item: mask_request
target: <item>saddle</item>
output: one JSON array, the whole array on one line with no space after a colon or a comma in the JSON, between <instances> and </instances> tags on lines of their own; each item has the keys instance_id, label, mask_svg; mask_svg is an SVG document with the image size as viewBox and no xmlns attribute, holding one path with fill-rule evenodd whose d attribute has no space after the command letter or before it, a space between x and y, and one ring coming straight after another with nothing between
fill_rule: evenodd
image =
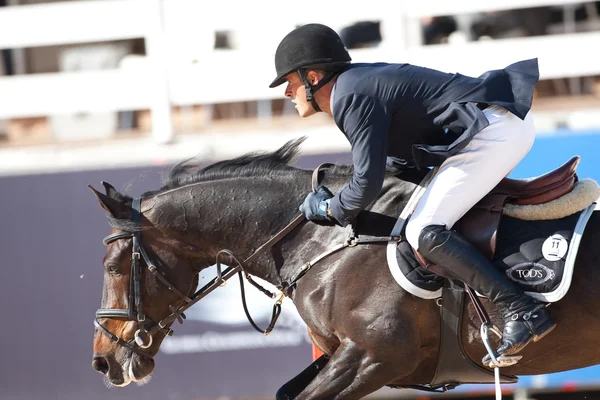
<instances>
[{"instance_id":1,"label":"saddle","mask_svg":"<svg viewBox=\"0 0 600 400\"><path fill-rule=\"evenodd\" d=\"M505 178L487 195L469 211L455 224L454 228L487 257L492 261L496 248L496 237L503 209L506 204L525 205L533 205L542 204L556 199L570 192L578 180L576 169L580 161L580 156L573 156L570 160L554 170L537 177L525 179L515 179Z\"/></svg>"}]
</instances>

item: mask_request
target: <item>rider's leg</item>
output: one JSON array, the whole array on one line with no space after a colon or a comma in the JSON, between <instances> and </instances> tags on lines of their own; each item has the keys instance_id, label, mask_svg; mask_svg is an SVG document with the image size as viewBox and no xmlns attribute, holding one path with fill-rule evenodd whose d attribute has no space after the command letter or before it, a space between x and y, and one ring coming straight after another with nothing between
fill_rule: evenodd
<instances>
[{"instance_id":1,"label":"rider's leg","mask_svg":"<svg viewBox=\"0 0 600 400\"><path fill-rule=\"evenodd\" d=\"M490 107L483 111L491 124L476 135L465 149L445 161L424 193L407 226L406 235L408 242L426 258L442 267L496 304L500 309L505 323L502 343L497 350L499 354L513 354L518 352L532 340L537 340L549 332L555 325L547 309L528 296L499 271L475 248L454 231L449 230L459 219L505 177L530 150L535 134L535 128L529 114L523 121L499 107Z\"/></svg>"},{"instance_id":2,"label":"rider's leg","mask_svg":"<svg viewBox=\"0 0 600 400\"><path fill-rule=\"evenodd\" d=\"M518 353L533 340L537 341L551 331L555 326L550 314L546 307L532 298L524 294L522 290L516 286L502 273L495 268L480 251L475 248L460 235L439 225L431 225L423 229L419 241L419 251L424 257L448 270L456 277L489 299L498 306L504 321L504 326L502 342L496 353L508 355Z\"/></svg>"}]
</instances>

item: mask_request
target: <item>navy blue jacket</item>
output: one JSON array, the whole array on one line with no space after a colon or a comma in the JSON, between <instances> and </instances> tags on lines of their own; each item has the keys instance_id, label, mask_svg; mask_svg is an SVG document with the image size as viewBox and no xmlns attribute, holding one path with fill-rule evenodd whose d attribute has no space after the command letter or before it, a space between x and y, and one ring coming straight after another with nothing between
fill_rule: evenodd
<instances>
[{"instance_id":1,"label":"navy blue jacket","mask_svg":"<svg viewBox=\"0 0 600 400\"><path fill-rule=\"evenodd\" d=\"M408 64L353 64L339 76L335 84L331 103L334 120L351 144L354 173L348 185L331 200L330 209L333 216L341 225L346 225L363 209L376 199L382 187L388 157L420 169L439 165L448 157L455 154L467 145L473 136L489 124L479 106L492 104L501 106L523 120L531 108L534 88L539 78L537 58L515 63L501 70L489 71L477 78L456 74L450 74Z\"/></svg>"}]
</instances>

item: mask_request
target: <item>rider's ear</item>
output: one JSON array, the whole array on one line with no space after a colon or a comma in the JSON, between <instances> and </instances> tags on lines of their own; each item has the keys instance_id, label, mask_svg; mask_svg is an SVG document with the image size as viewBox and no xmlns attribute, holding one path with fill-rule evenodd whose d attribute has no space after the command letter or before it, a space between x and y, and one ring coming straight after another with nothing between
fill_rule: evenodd
<instances>
[{"instance_id":1,"label":"rider's ear","mask_svg":"<svg viewBox=\"0 0 600 400\"><path fill-rule=\"evenodd\" d=\"M130 213L130 208L123 202L114 198L108 196L98 191L90 185L87 185L98 200L102 208L107 212L113 217L119 219L124 219L129 217Z\"/></svg>"},{"instance_id":2,"label":"rider's ear","mask_svg":"<svg viewBox=\"0 0 600 400\"><path fill-rule=\"evenodd\" d=\"M312 85L316 85L320 80L320 76L317 70L309 70L307 74L307 78L310 84Z\"/></svg>"}]
</instances>

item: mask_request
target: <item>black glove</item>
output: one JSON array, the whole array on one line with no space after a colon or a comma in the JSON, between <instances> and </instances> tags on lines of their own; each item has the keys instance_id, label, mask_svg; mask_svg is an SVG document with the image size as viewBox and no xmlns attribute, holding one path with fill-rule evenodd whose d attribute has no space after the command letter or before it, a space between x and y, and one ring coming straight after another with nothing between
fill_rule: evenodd
<instances>
[{"instance_id":1,"label":"black glove","mask_svg":"<svg viewBox=\"0 0 600 400\"><path fill-rule=\"evenodd\" d=\"M326 212L329 206L328 200L332 198L333 194L324 186L319 186L316 192L312 192L308 194L303 203L299 208L299 211L303 213L307 219L314 221L332 221L332 219L328 216Z\"/></svg>"}]
</instances>

